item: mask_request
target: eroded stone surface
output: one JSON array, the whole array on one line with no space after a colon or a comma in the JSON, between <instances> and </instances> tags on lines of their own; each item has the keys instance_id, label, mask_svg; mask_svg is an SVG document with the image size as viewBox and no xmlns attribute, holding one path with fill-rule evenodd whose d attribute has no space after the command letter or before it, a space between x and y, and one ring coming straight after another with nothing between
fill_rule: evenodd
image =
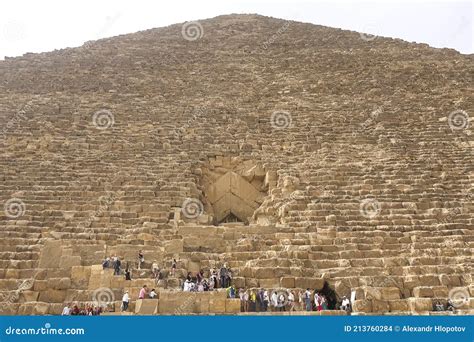
<instances>
[{"instance_id":1,"label":"eroded stone surface","mask_svg":"<svg viewBox=\"0 0 474 342\"><path fill-rule=\"evenodd\" d=\"M458 288L472 297L473 284L469 266L472 250L473 205L472 128L451 129L447 116L457 109L474 116L471 85L472 55L379 37L371 42L360 39L359 33L252 15L233 15L200 21L206 33L199 41L186 41L181 35L181 24L93 42L82 47L20 57L0 62L0 116L4 125L0 134L1 203L18 198L20 212L0 212L0 277L2 306L5 314L59 314L64 301L93 302L95 290L105 288L116 312L124 289L136 300L141 286L156 287L148 272L133 272L133 281L126 281L99 266L104 256L117 255L135 269L138 249L145 253L147 269L155 259L166 272L156 312L235 313L238 305L218 293L190 299L173 293L188 270L209 269L227 262L239 287L321 288L326 280L339 297L356 291L355 312L428 312L439 298L444 304L451 290ZM213 201L208 189L222 177L234 178L241 185ZM184 217L181 207L188 197L203 202L203 211L194 218ZM241 222L213 226L233 209ZM220 211L210 206L231 193L241 200L226 198ZM168 276L172 258L179 260L176 277ZM473 301L468 299L458 309L472 313ZM143 310L132 301L130 311Z\"/></svg>"}]
</instances>

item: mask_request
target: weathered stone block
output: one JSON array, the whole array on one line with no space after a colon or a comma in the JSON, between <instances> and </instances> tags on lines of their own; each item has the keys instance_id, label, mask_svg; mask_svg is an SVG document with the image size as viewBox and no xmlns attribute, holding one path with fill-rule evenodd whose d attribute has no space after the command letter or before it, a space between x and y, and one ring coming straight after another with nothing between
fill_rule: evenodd
<instances>
[{"instance_id":1,"label":"weathered stone block","mask_svg":"<svg viewBox=\"0 0 474 342\"><path fill-rule=\"evenodd\" d=\"M135 303L135 313L139 315L152 315L157 313L159 300L157 299L138 299Z\"/></svg>"},{"instance_id":2,"label":"weathered stone block","mask_svg":"<svg viewBox=\"0 0 474 342\"><path fill-rule=\"evenodd\" d=\"M395 300L400 299L400 290L396 287L384 287L380 289L381 293L381 298L384 300Z\"/></svg>"},{"instance_id":3,"label":"weathered stone block","mask_svg":"<svg viewBox=\"0 0 474 342\"><path fill-rule=\"evenodd\" d=\"M241 302L240 299L226 299L225 306L225 312L228 313L239 313L240 311Z\"/></svg>"},{"instance_id":4,"label":"weathered stone block","mask_svg":"<svg viewBox=\"0 0 474 342\"><path fill-rule=\"evenodd\" d=\"M295 278L293 277L282 277L280 280L280 286L283 288L295 288Z\"/></svg>"},{"instance_id":5,"label":"weathered stone block","mask_svg":"<svg viewBox=\"0 0 474 342\"><path fill-rule=\"evenodd\" d=\"M431 298L408 298L407 300L410 312L411 311L417 312L426 311L431 311L433 307Z\"/></svg>"},{"instance_id":6,"label":"weathered stone block","mask_svg":"<svg viewBox=\"0 0 474 342\"><path fill-rule=\"evenodd\" d=\"M392 300L388 301L390 311L407 311L409 310L409 306L407 301L402 299L398 299L400 300Z\"/></svg>"},{"instance_id":7,"label":"weathered stone block","mask_svg":"<svg viewBox=\"0 0 474 342\"><path fill-rule=\"evenodd\" d=\"M372 302L372 310L375 312L379 313L388 312L389 310L389 303L388 301L373 299Z\"/></svg>"},{"instance_id":8,"label":"weathered stone block","mask_svg":"<svg viewBox=\"0 0 474 342\"><path fill-rule=\"evenodd\" d=\"M372 301L368 300L355 300L352 304L352 308L354 312L364 312L369 313L367 312L372 312Z\"/></svg>"},{"instance_id":9,"label":"weathered stone block","mask_svg":"<svg viewBox=\"0 0 474 342\"><path fill-rule=\"evenodd\" d=\"M425 286L421 286L419 287L415 287L413 290L413 296L416 297L423 297L427 298L427 297L431 298L434 297L433 289L430 287Z\"/></svg>"},{"instance_id":10,"label":"weathered stone block","mask_svg":"<svg viewBox=\"0 0 474 342\"><path fill-rule=\"evenodd\" d=\"M320 278L314 278L299 277L295 278L295 287L300 288L307 289L305 288L316 289L322 289L324 285L324 279Z\"/></svg>"},{"instance_id":11,"label":"weathered stone block","mask_svg":"<svg viewBox=\"0 0 474 342\"><path fill-rule=\"evenodd\" d=\"M60 290L48 289L48 290L40 292L38 300L42 302L53 303L63 303L66 297L67 290Z\"/></svg>"}]
</instances>

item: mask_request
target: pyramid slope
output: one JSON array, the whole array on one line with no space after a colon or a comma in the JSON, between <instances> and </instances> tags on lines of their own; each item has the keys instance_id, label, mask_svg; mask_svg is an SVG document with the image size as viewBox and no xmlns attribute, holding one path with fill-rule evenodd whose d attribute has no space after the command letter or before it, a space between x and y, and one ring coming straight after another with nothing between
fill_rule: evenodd
<instances>
[{"instance_id":1,"label":"pyramid slope","mask_svg":"<svg viewBox=\"0 0 474 342\"><path fill-rule=\"evenodd\" d=\"M177 277L166 274L158 312L173 312L167 292L178 287L186 273L201 268L206 272L225 261L233 268L235 285L250 288L321 288L326 281L340 297L356 290L359 301L354 309L360 313L427 312L435 299L446 300L452 288L472 297L473 193L472 112L472 56L386 38L363 40L359 33L253 15L229 15L201 21L204 36L194 41L183 39L182 24L91 42L82 47L0 61L0 116L5 123L0 137L2 176L0 199L7 207L0 215L1 241L0 280L10 301L9 313L28 314L56 313L66 301L92 301L95 289L107 287L118 301L124 288L134 294L151 276L137 271L131 283L100 268L103 257L115 254L135 267L138 250L145 251L147 265L155 260L168 269L174 256L179 260ZM213 226L213 206L206 201L207 184L230 171L238 173L267 196L249 220L251 224L231 223ZM202 215L187 215L182 206L189 199L202 201ZM472 301L459 308L460 312L470 312ZM32 287L17 291L24 280ZM218 305L207 311L222 312Z\"/></svg>"}]
</instances>

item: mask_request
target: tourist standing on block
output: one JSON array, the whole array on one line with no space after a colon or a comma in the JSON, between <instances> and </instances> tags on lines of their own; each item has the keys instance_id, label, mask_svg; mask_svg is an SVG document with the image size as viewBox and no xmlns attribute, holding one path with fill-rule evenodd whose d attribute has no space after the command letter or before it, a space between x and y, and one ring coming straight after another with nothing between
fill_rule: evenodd
<instances>
[{"instance_id":1,"label":"tourist standing on block","mask_svg":"<svg viewBox=\"0 0 474 342\"><path fill-rule=\"evenodd\" d=\"M114 275L120 275L121 267L121 262L119 258L117 257L114 263Z\"/></svg>"},{"instance_id":2,"label":"tourist standing on block","mask_svg":"<svg viewBox=\"0 0 474 342\"><path fill-rule=\"evenodd\" d=\"M269 303L270 300L269 295L267 290L265 290L263 294L263 302L264 308L263 306L264 312L268 311L268 307Z\"/></svg>"},{"instance_id":3,"label":"tourist standing on block","mask_svg":"<svg viewBox=\"0 0 474 342\"><path fill-rule=\"evenodd\" d=\"M138 255L138 267L139 271L141 269L141 265L143 264L145 260L144 259L144 253L143 255L142 250L139 250Z\"/></svg>"},{"instance_id":4,"label":"tourist standing on block","mask_svg":"<svg viewBox=\"0 0 474 342\"><path fill-rule=\"evenodd\" d=\"M304 294L305 305L306 307L306 311L312 311L311 304L311 293L309 288L308 287Z\"/></svg>"},{"instance_id":5,"label":"tourist standing on block","mask_svg":"<svg viewBox=\"0 0 474 342\"><path fill-rule=\"evenodd\" d=\"M129 303L129 295L128 291L125 291L125 292L122 299L122 311L127 311Z\"/></svg>"},{"instance_id":6,"label":"tourist standing on block","mask_svg":"<svg viewBox=\"0 0 474 342\"><path fill-rule=\"evenodd\" d=\"M175 258L174 257L172 262L171 269L171 274L174 278L176 272L177 264L177 262Z\"/></svg>"},{"instance_id":7,"label":"tourist standing on block","mask_svg":"<svg viewBox=\"0 0 474 342\"><path fill-rule=\"evenodd\" d=\"M226 279L227 281L227 266L224 262L224 265L221 267L220 272L221 288L227 288Z\"/></svg>"},{"instance_id":8,"label":"tourist standing on block","mask_svg":"<svg viewBox=\"0 0 474 342\"><path fill-rule=\"evenodd\" d=\"M146 295L147 291L147 285L144 285L142 289L141 289L139 293L139 297L137 298L141 299L144 299Z\"/></svg>"}]
</instances>

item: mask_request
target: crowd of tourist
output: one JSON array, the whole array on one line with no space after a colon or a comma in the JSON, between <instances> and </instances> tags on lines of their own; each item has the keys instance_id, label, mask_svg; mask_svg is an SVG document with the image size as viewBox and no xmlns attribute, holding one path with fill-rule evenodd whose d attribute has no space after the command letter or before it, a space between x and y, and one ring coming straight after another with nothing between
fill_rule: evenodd
<instances>
[{"instance_id":1,"label":"crowd of tourist","mask_svg":"<svg viewBox=\"0 0 474 342\"><path fill-rule=\"evenodd\" d=\"M92 303L86 303L84 307L79 307L78 304L68 304L63 308L62 315L65 316L71 315L74 316L80 315L85 316L95 316L99 315L103 312L103 308Z\"/></svg>"},{"instance_id":2,"label":"crowd of tourist","mask_svg":"<svg viewBox=\"0 0 474 342\"><path fill-rule=\"evenodd\" d=\"M312 291L308 289L305 291L296 291L288 289L284 290L273 290L269 291L263 288L255 290L247 290L240 288L237 294L234 287L232 286L228 288L227 293L229 298L239 298L241 302L241 312L257 312L278 311L315 311L328 310L328 302L326 296L316 291Z\"/></svg>"},{"instance_id":3,"label":"crowd of tourist","mask_svg":"<svg viewBox=\"0 0 474 342\"><path fill-rule=\"evenodd\" d=\"M224 263L222 267L218 271L212 268L209 273L208 280L204 276L204 271L200 270L194 277L189 271L184 282L182 286L182 290L186 292L196 292L211 291L218 288L229 288L232 281L232 270Z\"/></svg>"},{"instance_id":4,"label":"crowd of tourist","mask_svg":"<svg viewBox=\"0 0 474 342\"><path fill-rule=\"evenodd\" d=\"M132 280L132 269L129 262L126 263L125 269L122 269L122 261L115 255L111 255L113 256L107 257L103 260L102 265L103 269L112 268L114 271L114 275L124 275L126 280ZM158 264L156 260L151 264L151 275L155 280L157 284L164 277L163 273ZM137 259L136 270L143 270L143 265L145 261L144 253L140 250L138 253ZM171 265L170 274L174 277L176 273L177 263L176 259L172 258Z\"/></svg>"},{"instance_id":5,"label":"crowd of tourist","mask_svg":"<svg viewBox=\"0 0 474 342\"><path fill-rule=\"evenodd\" d=\"M320 311L330 309L328 299L326 295L317 290L288 290L246 289L241 288L237 291L232 282L232 269L225 263L218 269L210 268L209 277L203 276L205 271L201 270L194 275L189 271L181 287L184 292L199 292L212 291L219 288L226 289L227 298L240 298L242 312L293 311ZM84 308L80 308L76 305L67 305L63 310L63 315L98 315L102 312L102 308L89 303ZM122 263L118 257L114 255L105 259L102 264L103 268L114 268L114 275L124 274L126 280L131 280L131 269L127 261L125 271L121 272ZM155 260L151 265L151 276L155 279L157 286L168 272L163 272ZM332 303L331 309L338 309L350 313L352 310L351 301L344 295L339 303ZM144 284L138 295L138 300L147 298L154 299L158 297L155 289L150 289ZM454 310L454 305L449 299L446 306L439 301L433 304L433 311L439 311ZM130 300L129 291L124 292L121 307L122 311L127 311ZM139 271L145 262L144 255L140 249L136 258ZM173 258L171 262L170 275L176 277L177 261Z\"/></svg>"},{"instance_id":6,"label":"crowd of tourist","mask_svg":"<svg viewBox=\"0 0 474 342\"><path fill-rule=\"evenodd\" d=\"M453 302L449 297L446 304L446 306L442 303L439 301L433 304L433 311L453 311L455 310L455 306Z\"/></svg>"}]
</instances>

